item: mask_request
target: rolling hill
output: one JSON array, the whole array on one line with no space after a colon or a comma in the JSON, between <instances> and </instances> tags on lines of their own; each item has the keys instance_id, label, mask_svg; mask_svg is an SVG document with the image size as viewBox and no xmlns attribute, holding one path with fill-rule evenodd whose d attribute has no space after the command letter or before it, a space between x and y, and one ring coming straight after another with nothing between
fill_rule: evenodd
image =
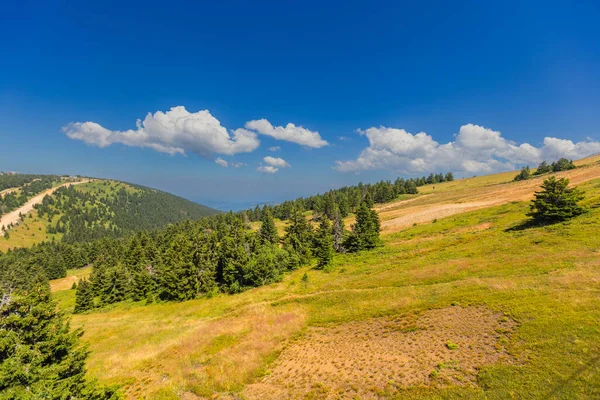
<instances>
[{"instance_id":1,"label":"rolling hill","mask_svg":"<svg viewBox=\"0 0 600 400\"><path fill-rule=\"evenodd\" d=\"M548 175L513 183L514 172L458 180L424 186L412 197L374 206L380 217L382 246L369 251L335 255L333 268L317 270L311 265L295 269L269 284L233 295L216 293L196 299L178 302L135 301L127 298L72 317L72 325L85 328L84 341L90 345L89 374L103 383L120 385L126 398L172 399L223 398L273 399L290 398L570 398L596 398L600 396L600 329L599 220L600 216L600 156L577 161L578 169L553 174L568 178L585 193L586 213L569 221L540 227L528 224L529 201ZM64 312L73 312L76 291L69 288L92 273L90 267L69 271L68 277L52 281L53 295ZM159 236L184 238L175 227L172 236L167 232ZM279 230L289 226L289 221L275 221ZM345 222L351 225L355 215L349 215Z\"/></svg>"},{"instance_id":2,"label":"rolling hill","mask_svg":"<svg viewBox=\"0 0 600 400\"><path fill-rule=\"evenodd\" d=\"M188 219L196 219L218 213L218 211L162 191L128 183L108 180L68 177L14 174L16 175L0 175L0 187L6 187L0 197L0 201L10 205L0 212L0 233L5 237L0 239L0 252L12 248L27 247L47 241L59 240L68 243L83 242L108 237L112 238L125 236L141 230L149 230L163 227L168 224ZM12 197L19 200L12 202Z\"/></svg>"}]
</instances>

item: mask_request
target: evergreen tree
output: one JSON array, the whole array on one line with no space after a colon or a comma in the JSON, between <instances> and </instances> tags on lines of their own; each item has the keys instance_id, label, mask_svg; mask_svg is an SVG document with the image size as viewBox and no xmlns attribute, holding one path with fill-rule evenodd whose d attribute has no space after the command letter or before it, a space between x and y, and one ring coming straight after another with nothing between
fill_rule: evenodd
<instances>
[{"instance_id":1,"label":"evergreen tree","mask_svg":"<svg viewBox=\"0 0 600 400\"><path fill-rule=\"evenodd\" d=\"M526 180L530 178L531 174L529 167L530 166L526 166L521 169L521 170L514 178L513 180L515 181L519 181Z\"/></svg>"},{"instance_id":2,"label":"evergreen tree","mask_svg":"<svg viewBox=\"0 0 600 400\"><path fill-rule=\"evenodd\" d=\"M309 263L311 258L311 252L310 247L312 239L312 229L304 215L298 209L294 209L290 217L290 225L286 229L286 234L284 238L284 243L289 250L295 253L298 258L301 266Z\"/></svg>"},{"instance_id":3,"label":"evergreen tree","mask_svg":"<svg viewBox=\"0 0 600 400\"><path fill-rule=\"evenodd\" d=\"M369 208L367 202L362 202L356 214L356 222L352 227L352 231L345 242L344 247L349 251L353 252L365 249L372 249L380 244L379 234L380 232L380 223L378 215L375 211Z\"/></svg>"},{"instance_id":4,"label":"evergreen tree","mask_svg":"<svg viewBox=\"0 0 600 400\"><path fill-rule=\"evenodd\" d=\"M445 180L449 182L454 180L454 176L453 176L452 172L448 172L445 176Z\"/></svg>"},{"instance_id":5,"label":"evergreen tree","mask_svg":"<svg viewBox=\"0 0 600 400\"><path fill-rule=\"evenodd\" d=\"M584 209L577 203L584 197L581 191L575 188L568 188L569 180L565 178L557 179L553 176L544 181L542 188L543 190L535 193L535 198L530 206L530 211L527 215L531 217L536 221L544 223L549 223L567 220L583 213Z\"/></svg>"},{"instance_id":6,"label":"evergreen tree","mask_svg":"<svg viewBox=\"0 0 600 400\"><path fill-rule=\"evenodd\" d=\"M270 210L266 209L263 213L262 220L261 218L262 223L261 227L259 231L259 236L262 244L273 244L278 243L279 239L278 233Z\"/></svg>"},{"instance_id":7,"label":"evergreen tree","mask_svg":"<svg viewBox=\"0 0 600 400\"><path fill-rule=\"evenodd\" d=\"M90 310L94 308L94 294L93 289L88 281L84 279L78 284L76 292L76 297L74 311L75 313L79 313L84 312Z\"/></svg>"},{"instance_id":8,"label":"evergreen tree","mask_svg":"<svg viewBox=\"0 0 600 400\"><path fill-rule=\"evenodd\" d=\"M85 363L88 353L85 347L80 347L79 338L83 333L81 329L71 330L67 319L60 313L56 311L56 304L52 301L47 283L35 284L31 291L13 293L9 301L0 307L0 399L114 399L119 398L114 391L96 388L85 380Z\"/></svg>"},{"instance_id":9,"label":"evergreen tree","mask_svg":"<svg viewBox=\"0 0 600 400\"><path fill-rule=\"evenodd\" d=\"M538 175L546 173L552 172L552 168L546 161L542 161L539 165L537 169L534 174L534 175Z\"/></svg>"},{"instance_id":10,"label":"evergreen tree","mask_svg":"<svg viewBox=\"0 0 600 400\"><path fill-rule=\"evenodd\" d=\"M552 163L551 167L553 172L557 172L562 171L574 169L576 168L572 161L565 158L562 158L557 161L553 163Z\"/></svg>"},{"instance_id":11,"label":"evergreen tree","mask_svg":"<svg viewBox=\"0 0 600 400\"><path fill-rule=\"evenodd\" d=\"M320 225L315 238L315 247L314 254L317 259L317 269L323 269L332 265L334 252L333 245L332 227L329 220L325 215L321 219Z\"/></svg>"}]
</instances>

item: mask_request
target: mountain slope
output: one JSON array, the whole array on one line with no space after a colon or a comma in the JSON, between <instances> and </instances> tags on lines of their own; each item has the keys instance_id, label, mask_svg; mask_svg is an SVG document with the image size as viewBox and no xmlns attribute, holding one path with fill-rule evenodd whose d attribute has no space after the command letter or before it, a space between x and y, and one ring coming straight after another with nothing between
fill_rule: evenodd
<instances>
[{"instance_id":1,"label":"mountain slope","mask_svg":"<svg viewBox=\"0 0 600 400\"><path fill-rule=\"evenodd\" d=\"M2 218L7 220L5 238L0 238L0 252L11 248L27 246L50 240L63 240L67 242L80 242L107 237L119 237L143 230L160 228L168 224L188 219L195 219L218 213L218 211L171 194L154 189L122 182L96 179L90 182L78 180L77 186L67 186L58 181L53 184L52 194L39 199L30 197L26 208L17 208L12 213L18 216L21 209L24 216L20 217L17 226L8 226L14 221L5 214ZM13 176L13 181L19 181Z\"/></svg>"},{"instance_id":2,"label":"mountain slope","mask_svg":"<svg viewBox=\"0 0 600 400\"><path fill-rule=\"evenodd\" d=\"M127 398L165 399L218 397L225 398L508 398L517 396L535 398L595 398L600 396L600 367L598 363L600 275L598 265L600 210L600 166L598 157L579 161L580 169L558 174L572 178L586 194L585 204L590 212L570 221L548 226L526 227L528 200L544 178L523 182L511 182L514 172L425 186L417 198L377 206L384 223L382 248L363 253L335 255L335 267L327 272L305 267L284 276L282 281L231 296L225 295L176 303L122 302L102 311L73 316L73 325L86 327L84 338L91 346L90 373L104 383L121 383ZM73 310L75 290L57 290L54 295L65 311ZM481 203L475 209L457 208L461 213L446 215L445 205ZM422 212L430 213L409 222L384 224ZM63 281L55 281L55 289L70 287ZM78 270L79 277L90 271Z\"/></svg>"}]
</instances>

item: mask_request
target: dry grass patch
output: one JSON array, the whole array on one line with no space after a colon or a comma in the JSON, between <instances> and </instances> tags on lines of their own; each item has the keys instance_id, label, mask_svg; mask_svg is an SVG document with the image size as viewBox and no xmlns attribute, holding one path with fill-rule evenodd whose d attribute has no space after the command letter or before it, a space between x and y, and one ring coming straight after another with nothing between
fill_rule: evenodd
<instances>
[{"instance_id":1,"label":"dry grass patch","mask_svg":"<svg viewBox=\"0 0 600 400\"><path fill-rule=\"evenodd\" d=\"M103 380L121 384L126 398L169 399L185 398L190 399L208 397L215 393L230 393L240 391L244 385L253 381L263 373L262 368L269 359L280 351L285 340L304 326L305 320L303 313L296 309L288 308L274 309L257 305L231 316L214 320L195 321L194 327L180 327L186 334L157 342L149 339L142 347L135 336L131 338L131 349L111 353L109 357L102 358L90 363L90 369L95 371Z\"/></svg>"},{"instance_id":2,"label":"dry grass patch","mask_svg":"<svg viewBox=\"0 0 600 400\"><path fill-rule=\"evenodd\" d=\"M244 393L249 399L302 398L311 393L318 398L372 398L393 395L403 388L418 386L443 386L456 385L475 386L478 369L483 366L500 363L510 363L511 359L502 345L506 336L515 328L515 322L500 314L483 307L455 307L427 311L420 314L393 318L381 318L324 328L320 327L311 328L304 337L288 346L273 365L272 372L260 382L248 386Z\"/></svg>"}]
</instances>

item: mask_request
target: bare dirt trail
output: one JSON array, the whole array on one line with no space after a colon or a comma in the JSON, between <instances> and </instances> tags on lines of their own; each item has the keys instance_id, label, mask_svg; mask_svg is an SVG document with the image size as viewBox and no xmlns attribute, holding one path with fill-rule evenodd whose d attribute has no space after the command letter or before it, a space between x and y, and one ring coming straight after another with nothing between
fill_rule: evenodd
<instances>
[{"instance_id":1,"label":"bare dirt trail","mask_svg":"<svg viewBox=\"0 0 600 400\"><path fill-rule=\"evenodd\" d=\"M24 215L29 212L33 209L35 205L41 203L46 195L50 195L55 192L59 188L67 186L76 185L89 182L91 180L84 180L76 182L69 182L61 184L55 187L49 189L33 197L27 201L24 205L17 209L4 215L0 216L0 230L4 227L8 227L11 223L16 225L20 220L20 214Z\"/></svg>"},{"instance_id":2,"label":"bare dirt trail","mask_svg":"<svg viewBox=\"0 0 600 400\"><path fill-rule=\"evenodd\" d=\"M545 175L525 181L502 183L465 190L458 185L455 190L438 193L427 194L411 199L387 204L376 208L382 222L382 233L388 233L395 232L415 224L432 222L434 220L469 211L506 204L515 201L527 201L533 198L535 191L539 190L542 182L549 176ZM593 179L600 178L600 164L594 163L573 170L560 172L555 174L558 178L565 177L569 179L571 185L577 185Z\"/></svg>"}]
</instances>

